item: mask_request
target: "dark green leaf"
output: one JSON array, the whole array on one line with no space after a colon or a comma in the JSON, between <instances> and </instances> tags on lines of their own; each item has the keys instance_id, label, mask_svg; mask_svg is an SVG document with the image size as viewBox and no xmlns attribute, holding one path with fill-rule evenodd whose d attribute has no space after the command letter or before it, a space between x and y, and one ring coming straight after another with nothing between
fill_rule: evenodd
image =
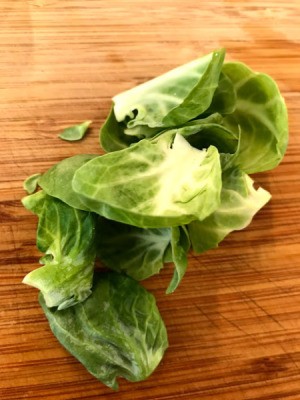
<instances>
[{"instance_id":1,"label":"dark green leaf","mask_svg":"<svg viewBox=\"0 0 300 400\"><path fill-rule=\"evenodd\" d=\"M194 147L198 149L205 149L212 145L216 147L220 153L235 153L238 145L238 136L222 125L223 117L219 114L215 113L205 118L191 121L180 127L169 130L165 130L160 134L180 134Z\"/></svg>"},{"instance_id":2,"label":"dark green leaf","mask_svg":"<svg viewBox=\"0 0 300 400\"><path fill-rule=\"evenodd\" d=\"M125 127L122 123L118 123L115 117L113 108L111 108L109 115L100 130L100 145L106 152L110 152L119 150L123 149L136 142L138 140L134 137L124 134Z\"/></svg>"},{"instance_id":3,"label":"dark green leaf","mask_svg":"<svg viewBox=\"0 0 300 400\"><path fill-rule=\"evenodd\" d=\"M64 347L82 363L89 372L106 385L114 389L118 388L117 377L123 377L130 381L140 381L146 379L159 364L168 345L167 332L156 304L154 296L136 282L130 278L116 273L95 273L95 280L92 295L82 303L61 311L50 309L46 306L43 296L40 296L40 303L49 321L53 333Z\"/></svg>"},{"instance_id":4,"label":"dark green leaf","mask_svg":"<svg viewBox=\"0 0 300 400\"><path fill-rule=\"evenodd\" d=\"M82 301L90 295L93 275L95 254L95 245L94 241L95 229L95 223L94 216L90 213L72 208L59 200L45 194L41 191L22 199L25 207L38 215L39 219L37 234L37 246L40 251L46 254L40 261L46 265L34 270L25 276L23 282L41 290L49 307L58 307L58 309L62 309Z\"/></svg>"},{"instance_id":5,"label":"dark green leaf","mask_svg":"<svg viewBox=\"0 0 300 400\"><path fill-rule=\"evenodd\" d=\"M172 261L174 262L175 268L173 277L167 289L167 294L174 292L178 286L182 279L186 271L188 263L188 252L190 248L190 244L189 235L187 230L185 226L180 226L176 227L173 227L172 230L171 247L172 253Z\"/></svg>"},{"instance_id":6,"label":"dark green leaf","mask_svg":"<svg viewBox=\"0 0 300 400\"><path fill-rule=\"evenodd\" d=\"M136 280L143 280L153 275L158 273L163 266L164 260L164 256L166 249L171 241L171 228L149 229L145 229L120 223L100 217L97 223L97 253L101 261L108 267L119 272L123 272Z\"/></svg>"}]
</instances>

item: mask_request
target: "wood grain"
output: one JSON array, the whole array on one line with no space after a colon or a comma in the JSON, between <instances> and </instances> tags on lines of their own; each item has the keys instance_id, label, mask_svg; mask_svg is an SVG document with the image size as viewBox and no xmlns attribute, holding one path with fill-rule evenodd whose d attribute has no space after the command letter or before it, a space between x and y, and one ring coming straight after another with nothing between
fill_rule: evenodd
<instances>
[{"instance_id":1,"label":"wood grain","mask_svg":"<svg viewBox=\"0 0 300 400\"><path fill-rule=\"evenodd\" d=\"M20 399L69 400L74 399L171 400L243 400L300 399L300 134L300 79L300 1L214 1L206 2L170 0L149 1L55 0L2 0L0 7L0 112L1 134L0 159L0 347L0 398L5 400ZM169 332L170 347L162 363L149 380L134 385L121 380L119 393L112 392L91 376L58 343L51 333L37 301L37 291L20 283L23 276L37 266L38 253L35 247L36 219L22 208L20 201L23 195L22 182L30 174L44 171L55 162L78 153L98 152L98 129L108 112L111 96L123 90L218 47L227 47L227 59L243 60L253 68L271 74L277 81L288 104L290 124L290 143L285 159L278 169L255 176L257 181L273 193L273 200L256 218L247 230L233 233L219 248L200 257L190 256L188 272L179 289L168 297L163 293L173 272L169 268L144 284L155 294ZM60 141L56 134L65 126L88 119L93 120L92 131L82 142L71 144Z\"/></svg>"}]
</instances>

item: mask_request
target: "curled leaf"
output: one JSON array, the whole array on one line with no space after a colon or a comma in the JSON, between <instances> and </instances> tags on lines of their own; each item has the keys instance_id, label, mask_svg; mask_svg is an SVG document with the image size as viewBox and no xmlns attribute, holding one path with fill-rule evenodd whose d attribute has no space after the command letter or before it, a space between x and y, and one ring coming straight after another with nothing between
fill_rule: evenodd
<instances>
[{"instance_id":1,"label":"curled leaf","mask_svg":"<svg viewBox=\"0 0 300 400\"><path fill-rule=\"evenodd\" d=\"M67 128L63 130L63 132L59 134L59 137L64 140L69 141L77 141L82 139L85 135L92 121L88 120L80 124L68 127Z\"/></svg>"},{"instance_id":2,"label":"curled leaf","mask_svg":"<svg viewBox=\"0 0 300 400\"><path fill-rule=\"evenodd\" d=\"M35 192L37 188L39 179L41 176L41 174L39 173L35 173L37 174L34 174L25 179L25 180L23 183L23 187L25 191L29 194L31 194Z\"/></svg>"}]
</instances>

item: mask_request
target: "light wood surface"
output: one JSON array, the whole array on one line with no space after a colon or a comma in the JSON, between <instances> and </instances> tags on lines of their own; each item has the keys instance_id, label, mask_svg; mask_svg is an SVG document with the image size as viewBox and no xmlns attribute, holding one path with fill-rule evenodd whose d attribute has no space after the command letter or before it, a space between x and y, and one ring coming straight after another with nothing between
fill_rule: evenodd
<instances>
[{"instance_id":1,"label":"light wood surface","mask_svg":"<svg viewBox=\"0 0 300 400\"><path fill-rule=\"evenodd\" d=\"M155 0L149 1L103 0L1 0L0 7L0 262L0 398L7 400L33 399L42 400L104 399L117 400L212 400L300 400L300 117L300 1L237 1ZM219 47L227 47L227 59L242 60L256 70L268 73L277 80L288 105L290 124L290 143L284 161L276 170L257 175L257 181L273 193L272 201L259 213L248 230L234 233L217 249L198 257L190 255L188 272L178 290L173 295L165 296L164 291L172 274L171 268L166 270L144 283L155 294L169 333L170 347L161 365L147 381L134 384L120 380L120 390L116 394L87 373L83 367L62 348L53 336L37 301L37 291L20 283L23 276L37 266L39 254L35 247L36 218L21 207L20 200L23 195L22 182L30 174L44 171L54 163L67 156L98 151L98 129L108 113L111 96L123 90ZM92 131L82 142L70 144L57 139L57 135L63 127L88 119L93 120Z\"/></svg>"}]
</instances>

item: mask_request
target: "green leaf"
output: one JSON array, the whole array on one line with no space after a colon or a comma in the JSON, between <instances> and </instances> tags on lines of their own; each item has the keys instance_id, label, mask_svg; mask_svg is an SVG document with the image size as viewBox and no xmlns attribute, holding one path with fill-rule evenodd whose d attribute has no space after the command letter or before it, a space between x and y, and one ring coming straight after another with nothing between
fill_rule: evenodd
<instances>
[{"instance_id":1,"label":"green leaf","mask_svg":"<svg viewBox=\"0 0 300 400\"><path fill-rule=\"evenodd\" d=\"M201 253L207 250L217 247L220 242L231 232L235 230L240 230L248 226L256 213L270 200L271 196L269 192L261 188L257 189L253 187L253 181L248 175L237 169L226 171L223 175L223 182L221 194L221 203L218 209L202 221L193 221L188 225L188 229L193 249L196 253Z\"/></svg>"},{"instance_id":2,"label":"green leaf","mask_svg":"<svg viewBox=\"0 0 300 400\"><path fill-rule=\"evenodd\" d=\"M245 65L241 63L226 63L223 67L223 72L232 82L236 90L237 96L236 108L233 114L227 115L224 119L224 125L230 130L238 135L240 132L240 141L239 152L235 160L236 165L246 173L253 173L268 170L277 166L283 158L288 142L288 121L286 105L277 85L273 79L267 75L254 72Z\"/></svg>"},{"instance_id":3,"label":"green leaf","mask_svg":"<svg viewBox=\"0 0 300 400\"><path fill-rule=\"evenodd\" d=\"M166 249L171 241L171 228L151 229L144 229L120 223L100 217L97 223L97 254L101 261L108 267L116 271L125 273L129 276L136 280L143 280L159 272L163 268L164 256Z\"/></svg>"},{"instance_id":4,"label":"green leaf","mask_svg":"<svg viewBox=\"0 0 300 400\"><path fill-rule=\"evenodd\" d=\"M166 293L172 293L179 284L186 270L188 261L187 256L190 246L189 236L186 227L160 228L145 229L123 224L100 217L97 226L97 254L101 261L108 267L118 272L123 272L127 275L136 280L144 280L151 276L160 272L164 265L164 262L173 262L175 266L174 275Z\"/></svg>"},{"instance_id":5,"label":"green leaf","mask_svg":"<svg viewBox=\"0 0 300 400\"><path fill-rule=\"evenodd\" d=\"M134 382L146 379L159 364L168 345L167 332L153 296L135 281L128 277L115 273L95 273L95 280L92 295L84 302L62 311L53 310L47 307L42 296L40 296L40 303L50 324L51 330L63 346L84 365L89 372L106 385L114 389L118 388L117 378L121 377Z\"/></svg>"},{"instance_id":6,"label":"green leaf","mask_svg":"<svg viewBox=\"0 0 300 400\"><path fill-rule=\"evenodd\" d=\"M166 128L164 127L152 128L145 125L136 125L136 126L129 128L125 127L124 132L123 130L125 136L130 138L135 139L134 142L138 142L137 141L145 138L150 139L163 132ZM123 123L118 123L123 125L125 124Z\"/></svg>"},{"instance_id":7,"label":"green leaf","mask_svg":"<svg viewBox=\"0 0 300 400\"><path fill-rule=\"evenodd\" d=\"M44 191L39 191L34 194L27 196L22 199L22 203L25 208L35 214L38 215L42 212L47 195Z\"/></svg>"},{"instance_id":8,"label":"green leaf","mask_svg":"<svg viewBox=\"0 0 300 400\"><path fill-rule=\"evenodd\" d=\"M220 199L221 183L221 171L219 154L216 148L211 146L206 150L201 151L191 147L182 136L163 135L156 141L143 140L126 149L101 156L90 161L77 170L73 179L73 188L80 196L87 208L109 219L144 228L156 228L176 226L185 224L195 219L204 219L218 207Z\"/></svg>"},{"instance_id":9,"label":"green leaf","mask_svg":"<svg viewBox=\"0 0 300 400\"><path fill-rule=\"evenodd\" d=\"M172 249L171 241L165 251L163 260L165 263L169 263L173 262L173 258Z\"/></svg>"},{"instance_id":10,"label":"green leaf","mask_svg":"<svg viewBox=\"0 0 300 400\"><path fill-rule=\"evenodd\" d=\"M172 261L174 262L175 268L173 277L167 289L166 294L173 293L178 286L182 279L186 271L188 264L188 252L190 248L190 244L189 235L187 230L185 226L172 227L171 249L172 253Z\"/></svg>"},{"instance_id":11,"label":"green leaf","mask_svg":"<svg viewBox=\"0 0 300 400\"><path fill-rule=\"evenodd\" d=\"M69 141L77 141L82 139L85 135L92 121L88 120L81 123L77 125L71 126L63 130L63 132L59 134L59 137L64 140Z\"/></svg>"},{"instance_id":12,"label":"green leaf","mask_svg":"<svg viewBox=\"0 0 300 400\"><path fill-rule=\"evenodd\" d=\"M88 211L88 209L83 203L78 195L74 191L72 187L72 180L75 173L77 169L78 169L87 162L96 157L97 155L81 154L71 157L67 158L58 163L52 167L41 176L39 180L39 184L44 191L49 195L57 198L61 200L65 203L72 207L79 209Z\"/></svg>"},{"instance_id":13,"label":"green leaf","mask_svg":"<svg viewBox=\"0 0 300 400\"><path fill-rule=\"evenodd\" d=\"M237 151L238 145L238 139L236 135L232 132L226 128L218 124L211 124L207 125L203 125L197 133L189 135L188 136L184 135L191 146L199 149L203 149L207 148L212 145L216 147L220 153L226 153L233 154Z\"/></svg>"},{"instance_id":14,"label":"green leaf","mask_svg":"<svg viewBox=\"0 0 300 400\"><path fill-rule=\"evenodd\" d=\"M115 118L119 122L125 122L129 134L131 129L139 125L143 125L150 128L165 127L170 127L182 124L202 114L210 105L215 91L218 85L219 78L225 55L225 50L221 49L168 72L147 82L137 86L132 89L117 95L113 98Z\"/></svg>"},{"instance_id":15,"label":"green leaf","mask_svg":"<svg viewBox=\"0 0 300 400\"><path fill-rule=\"evenodd\" d=\"M57 307L61 309L68 307L84 300L90 295L94 268L95 250L94 236L95 232L95 225L94 216L90 213L72 208L60 201L40 191L23 199L23 203L25 207L38 215L39 219L37 234L37 248L46 255L39 260L46 265L34 270L25 276L23 283L36 287L43 293L46 303L48 307Z\"/></svg>"},{"instance_id":16,"label":"green leaf","mask_svg":"<svg viewBox=\"0 0 300 400\"><path fill-rule=\"evenodd\" d=\"M34 174L25 179L25 180L23 183L23 187L25 191L29 194L33 194L36 190L38 186L38 182L41 175L40 173L35 173L37 174Z\"/></svg>"},{"instance_id":17,"label":"green leaf","mask_svg":"<svg viewBox=\"0 0 300 400\"><path fill-rule=\"evenodd\" d=\"M236 107L236 103L237 97L235 88L231 80L221 71L220 77L217 88L214 94L210 107L205 111L205 115L216 113L225 114L230 114L234 112Z\"/></svg>"},{"instance_id":18,"label":"green leaf","mask_svg":"<svg viewBox=\"0 0 300 400\"><path fill-rule=\"evenodd\" d=\"M185 125L169 130L164 131L162 134L180 134L194 147L200 150L207 148L211 145L215 146L220 153L234 153L237 151L238 143L238 136L223 126L222 125L223 118L220 114L216 113L202 119L197 119L187 123Z\"/></svg>"},{"instance_id":19,"label":"green leaf","mask_svg":"<svg viewBox=\"0 0 300 400\"><path fill-rule=\"evenodd\" d=\"M123 149L136 142L138 140L123 133L126 126L121 123L118 123L115 117L113 107L112 107L110 111L109 115L100 130L100 145L106 152L110 152L119 150Z\"/></svg>"}]
</instances>

